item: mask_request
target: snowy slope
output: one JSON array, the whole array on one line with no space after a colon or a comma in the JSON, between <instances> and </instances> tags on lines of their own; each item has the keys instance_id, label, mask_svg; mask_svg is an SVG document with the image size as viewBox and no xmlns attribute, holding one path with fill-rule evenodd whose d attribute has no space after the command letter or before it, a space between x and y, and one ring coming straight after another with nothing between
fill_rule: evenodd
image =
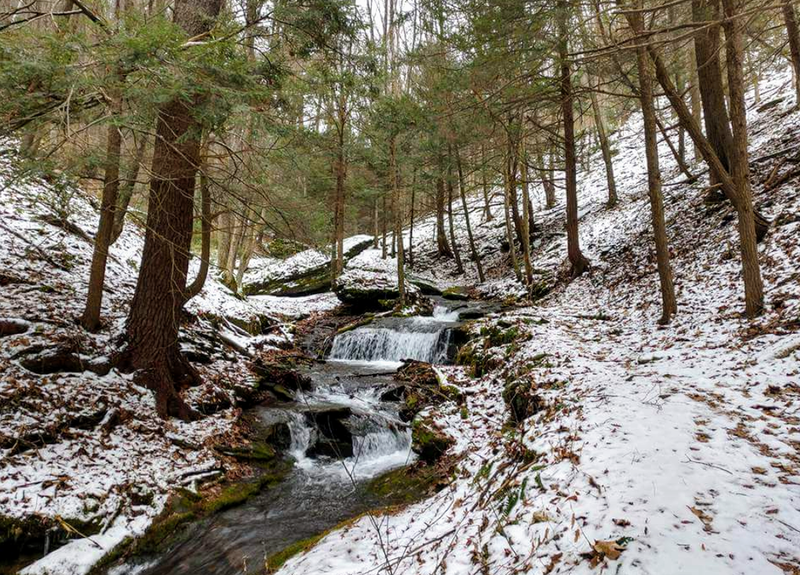
<instances>
[{"instance_id":1,"label":"snowy slope","mask_svg":"<svg viewBox=\"0 0 800 575\"><path fill-rule=\"evenodd\" d=\"M605 178L599 157L580 176L581 245L594 266L590 273L571 283L562 282L538 305L480 321L473 329L515 327L524 335L511 344L486 347L499 366L476 381L460 366L444 370L467 395L467 418L455 404L441 406L433 415L456 440L457 470L453 483L431 499L399 511L366 518L327 536L309 551L286 562L281 575L389 573L441 574L591 573L601 564L613 573L781 574L800 570L800 424L800 278L797 271L800 218L800 193L795 180L768 192L763 185L778 160L753 162L755 203L775 222L760 248L769 310L755 322L743 321L743 291L736 247L735 216L729 207L704 205L701 184L684 185L665 144L660 149L679 312L670 327L657 327L660 301L650 227L640 119L634 116L620 133L615 161L621 202L617 209L605 210ZM751 160L768 155L797 140L800 116L786 101L762 114L750 109ZM506 296L521 291L502 252L494 251L504 232L495 221L475 226L491 280L481 287L484 294ZM555 277L563 270L566 253L562 206L536 215L541 234L534 251L534 266ZM430 218L414 231L418 268L413 272L447 285L475 284L475 272L468 268L466 277L454 276L452 263L433 259L433 222ZM517 429L507 426L509 412L500 395L505 382L529 379L545 407ZM777 74L763 87L764 100L789 93L790 74ZM479 198L472 199L473 223L481 222Z\"/></svg>"}]
</instances>

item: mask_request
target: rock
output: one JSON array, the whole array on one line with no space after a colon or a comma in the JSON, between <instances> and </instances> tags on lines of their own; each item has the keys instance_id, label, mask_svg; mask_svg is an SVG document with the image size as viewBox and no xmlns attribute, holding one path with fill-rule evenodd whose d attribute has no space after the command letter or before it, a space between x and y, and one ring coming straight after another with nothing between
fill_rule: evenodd
<instances>
[{"instance_id":1,"label":"rock","mask_svg":"<svg viewBox=\"0 0 800 575\"><path fill-rule=\"evenodd\" d=\"M458 301L465 301L469 299L466 288L460 287L451 287L443 291L441 295L444 299Z\"/></svg>"},{"instance_id":2,"label":"rock","mask_svg":"<svg viewBox=\"0 0 800 575\"><path fill-rule=\"evenodd\" d=\"M304 356L289 352L283 352L279 350L260 357L251 365L251 369L259 376L259 389L272 391L279 398L289 401L294 401L297 392L311 390L311 378L301 373L296 367L298 363L308 361Z\"/></svg>"},{"instance_id":3,"label":"rock","mask_svg":"<svg viewBox=\"0 0 800 575\"><path fill-rule=\"evenodd\" d=\"M276 422L266 427L263 434L263 438L266 443L279 451L287 451L291 445L291 432L288 423L284 422Z\"/></svg>"},{"instance_id":4,"label":"rock","mask_svg":"<svg viewBox=\"0 0 800 575\"><path fill-rule=\"evenodd\" d=\"M336 294L342 302L358 310L387 310L393 308L399 293L396 264L396 260L390 258L382 259L380 250L367 250L348 262L343 274L339 277L334 290ZM406 294L410 304L420 289L411 283L406 283Z\"/></svg>"},{"instance_id":5,"label":"rock","mask_svg":"<svg viewBox=\"0 0 800 575\"><path fill-rule=\"evenodd\" d=\"M23 334L27 332L30 328L30 324L26 321L20 319L8 318L0 318L0 337Z\"/></svg>"},{"instance_id":6,"label":"rock","mask_svg":"<svg viewBox=\"0 0 800 575\"><path fill-rule=\"evenodd\" d=\"M433 463L441 457L455 442L455 440L443 432L437 424L428 418L421 420L415 420L412 426L412 450L417 453L422 461L429 464Z\"/></svg>"},{"instance_id":7,"label":"rock","mask_svg":"<svg viewBox=\"0 0 800 575\"><path fill-rule=\"evenodd\" d=\"M460 405L463 401L463 394L454 386L441 384L433 367L428 363L411 360L407 360L398 370L394 376L397 381L404 382L402 396L403 404L399 411L399 415L402 420L407 422L413 420L416 415L425 408L432 405L437 405L451 400Z\"/></svg>"},{"instance_id":8,"label":"rock","mask_svg":"<svg viewBox=\"0 0 800 575\"><path fill-rule=\"evenodd\" d=\"M309 448L306 454L310 457L316 457L323 456L339 458L349 457L353 455L353 434L347 423L352 413L350 409L345 407L334 407L334 408L305 412L305 418L307 423L318 431L317 440Z\"/></svg>"},{"instance_id":9,"label":"rock","mask_svg":"<svg viewBox=\"0 0 800 575\"><path fill-rule=\"evenodd\" d=\"M397 402L403 400L407 389L405 385L398 386L392 387L381 393L380 397L380 401L385 402Z\"/></svg>"},{"instance_id":10,"label":"rock","mask_svg":"<svg viewBox=\"0 0 800 575\"><path fill-rule=\"evenodd\" d=\"M409 278L409 282L414 285L418 287L423 295L431 295L438 296L442 295L442 290L441 290L433 284L421 279L415 278Z\"/></svg>"}]
</instances>

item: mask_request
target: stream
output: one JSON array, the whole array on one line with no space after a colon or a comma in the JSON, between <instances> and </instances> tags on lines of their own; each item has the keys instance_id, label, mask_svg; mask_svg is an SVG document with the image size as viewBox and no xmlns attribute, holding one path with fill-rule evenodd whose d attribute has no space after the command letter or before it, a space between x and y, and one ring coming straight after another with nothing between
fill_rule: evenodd
<instances>
[{"instance_id":1,"label":"stream","mask_svg":"<svg viewBox=\"0 0 800 575\"><path fill-rule=\"evenodd\" d=\"M265 426L278 424L288 431L288 453L297 461L288 477L277 486L265 490L241 505L192 524L185 536L162 555L139 558L109 571L112 575L221 574L263 573L266 558L294 543L316 535L347 519L385 504L365 487L371 478L414 461L410 426L398 418L399 403L380 399L383 393L395 387L393 374L404 358L434 363L446 363L455 351L450 330L458 324L459 312L453 309L467 305L437 299L432 317L384 318L336 336L328 360L311 366L307 372L313 382L311 390L299 395L295 402L253 408Z\"/></svg>"}]
</instances>

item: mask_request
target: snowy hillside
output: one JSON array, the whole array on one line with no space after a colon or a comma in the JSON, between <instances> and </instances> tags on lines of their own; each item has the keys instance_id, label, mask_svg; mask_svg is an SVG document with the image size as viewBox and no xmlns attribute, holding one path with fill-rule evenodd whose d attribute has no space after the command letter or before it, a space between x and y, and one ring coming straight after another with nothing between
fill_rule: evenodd
<instances>
[{"instance_id":1,"label":"snowy hillside","mask_svg":"<svg viewBox=\"0 0 800 575\"><path fill-rule=\"evenodd\" d=\"M466 409L451 403L432 411L436 419L455 440L453 482L432 499L399 511L375 514L324 538L306 553L289 560L280 574L350 574L375 572L435 574L591 573L600 565L615 573L793 573L800 569L800 421L797 410L800 388L800 284L797 270L800 229L800 192L795 180L768 191L764 185L777 163L770 156L797 141L800 114L783 103L760 112L753 107L749 112L755 202L774 222L760 249L769 310L755 323L742 320L743 301L734 214L729 206L704 204L703 180L685 185L665 144L660 149L665 185L665 202L678 300L678 315L669 327L657 327L659 301L639 118L634 116L619 136L615 165L621 205L605 210L605 177L599 155L579 178L581 246L593 264L590 273L567 285L562 272L566 249L562 205L544 213L537 211L533 266L555 289L535 306L481 320L472 327L477 339L461 360L468 366L442 368L467 397ZM471 211L490 280L479 288L484 295L508 296L521 290L498 246L503 238L500 205L492 222L481 222L481 200L475 197ZM455 277L452 262L432 260L434 220L429 218L415 229L416 275L437 281L440 286L476 284L476 274L466 259L467 277ZM533 390L535 415L514 428L502 392L519 384ZM779 75L762 91L765 102L788 93L789 75ZM466 246L465 225L458 218L459 242Z\"/></svg>"}]
</instances>

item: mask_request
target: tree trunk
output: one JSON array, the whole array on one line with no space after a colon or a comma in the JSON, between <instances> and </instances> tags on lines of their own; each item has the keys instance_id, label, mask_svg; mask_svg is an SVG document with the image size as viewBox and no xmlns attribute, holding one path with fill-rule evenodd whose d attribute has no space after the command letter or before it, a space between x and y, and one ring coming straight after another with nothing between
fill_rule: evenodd
<instances>
[{"instance_id":1,"label":"tree trunk","mask_svg":"<svg viewBox=\"0 0 800 575\"><path fill-rule=\"evenodd\" d=\"M111 238L112 245L116 242L124 229L125 217L127 213L139 175L140 167L143 161L148 139L146 136L142 136L138 145L133 163L124 178L119 190L117 205L114 214L114 220Z\"/></svg>"},{"instance_id":2,"label":"tree trunk","mask_svg":"<svg viewBox=\"0 0 800 575\"><path fill-rule=\"evenodd\" d=\"M492 221L493 217L491 210L489 188L486 171L486 161L485 148L482 144L481 149L481 172L482 188L484 203L484 221Z\"/></svg>"},{"instance_id":3,"label":"tree trunk","mask_svg":"<svg viewBox=\"0 0 800 575\"><path fill-rule=\"evenodd\" d=\"M530 254L530 239L532 227L531 220L532 216L529 198L529 186L527 164L524 154L519 154L522 160L520 174L522 179L523 197L522 235L521 242L526 283L529 294L533 283L533 271Z\"/></svg>"},{"instance_id":4,"label":"tree trunk","mask_svg":"<svg viewBox=\"0 0 800 575\"><path fill-rule=\"evenodd\" d=\"M196 93L188 98L183 94L159 107L148 207L147 228L140 272L127 323L127 344L122 361L136 373L136 381L155 392L157 414L162 417L175 416L187 421L198 416L179 396L180 387L200 381L198 373L180 353L178 338L180 322L186 297L186 284L192 229L195 176L198 168L203 125L195 113L202 103L202 95ZM209 31L221 8L221 0L176 0L173 21L192 37Z\"/></svg>"},{"instance_id":5,"label":"tree trunk","mask_svg":"<svg viewBox=\"0 0 800 575\"><path fill-rule=\"evenodd\" d=\"M105 275L109 248L111 244L119 186L120 161L122 137L119 127L112 121L107 130L107 143L106 162L99 223L95 238L86 303L81 319L81 323L88 331L95 331L99 328ZM111 117L118 117L122 110L122 104L121 95L114 89L111 107ZM115 74L117 81L123 81L122 74Z\"/></svg>"},{"instance_id":6,"label":"tree trunk","mask_svg":"<svg viewBox=\"0 0 800 575\"><path fill-rule=\"evenodd\" d=\"M518 281L522 282L522 276L516 254L515 242L511 219L511 211L510 207L511 199L510 189L511 185L510 170L511 172L511 161L508 156L504 161L504 214L506 234L512 266Z\"/></svg>"},{"instance_id":7,"label":"tree trunk","mask_svg":"<svg viewBox=\"0 0 800 575\"><path fill-rule=\"evenodd\" d=\"M399 305L401 308L405 306L406 301L404 263L404 251L402 239L402 211L400 208L400 193L398 183L397 170L396 145L395 136L390 137L390 181L392 193L392 203L394 207L394 234L397 241L396 251L398 283Z\"/></svg>"},{"instance_id":8,"label":"tree trunk","mask_svg":"<svg viewBox=\"0 0 800 575\"><path fill-rule=\"evenodd\" d=\"M386 259L388 254L387 251L387 220L388 216L387 212L386 195L387 195L385 190L382 199L382 206L381 229L382 251L382 259Z\"/></svg>"},{"instance_id":9,"label":"tree trunk","mask_svg":"<svg viewBox=\"0 0 800 575\"><path fill-rule=\"evenodd\" d=\"M745 292L745 310L748 317L753 318L763 312L764 306L763 284L759 264L754 218L748 154L747 148L748 142L745 96L745 83L743 71L743 25L741 19L737 18L738 10L733 0L722 0L725 15L726 53L728 84L730 99L733 140L731 163L732 178L739 194L737 205L738 222Z\"/></svg>"},{"instance_id":10,"label":"tree trunk","mask_svg":"<svg viewBox=\"0 0 800 575\"><path fill-rule=\"evenodd\" d=\"M412 269L414 265L413 244L414 222L415 213L416 187L416 178L417 172L415 166L414 168L412 177L411 192L410 228L408 252L409 265Z\"/></svg>"},{"instance_id":11,"label":"tree trunk","mask_svg":"<svg viewBox=\"0 0 800 575\"><path fill-rule=\"evenodd\" d=\"M332 281L336 281L343 271L344 261L343 249L345 214L345 186L347 171L347 167L344 148L347 113L343 99L340 96L339 105L337 132L338 130L337 151L334 169L336 177L336 182L334 202L334 232L335 256L332 260Z\"/></svg>"},{"instance_id":12,"label":"tree trunk","mask_svg":"<svg viewBox=\"0 0 800 575\"><path fill-rule=\"evenodd\" d=\"M568 3L564 0L558 0L558 29L559 39L558 46L561 80L560 84L562 113L564 128L565 171L568 255L571 266L571 277L575 278L581 275L588 267L589 263L580 250L578 227L577 181L577 171L575 149L573 100L570 65L568 59L568 26L569 20Z\"/></svg>"},{"instance_id":13,"label":"tree trunk","mask_svg":"<svg viewBox=\"0 0 800 575\"><path fill-rule=\"evenodd\" d=\"M543 170L542 183L545 193L545 206L548 210L555 206L556 198L556 193L554 181L554 156L551 150L548 154L548 163L546 168L542 159L540 158L539 162Z\"/></svg>"},{"instance_id":14,"label":"tree trunk","mask_svg":"<svg viewBox=\"0 0 800 575\"><path fill-rule=\"evenodd\" d=\"M447 240L444 221L445 205L445 185L443 176L441 174L437 176L436 185L436 227L437 249L439 257L452 257L453 255Z\"/></svg>"},{"instance_id":15,"label":"tree trunk","mask_svg":"<svg viewBox=\"0 0 800 575\"><path fill-rule=\"evenodd\" d=\"M733 204L739 216L740 250L757 255L756 249L753 244L757 239L758 235L759 215L753 210L754 228L753 239L748 236L747 223L741 223L742 218L747 219L747 215L752 209L752 203L748 209L746 203L750 198L740 196L740 192L732 178L722 165L709 141L703 138L700 128L693 118L669 79L668 73L658 53L653 47L649 45L648 52L656 68L657 77L665 93L678 114L680 119L686 125L687 131L700 148L704 158L711 168L715 170L720 174L723 193ZM752 267L753 263L749 258L747 264L743 253L743 274L746 282L753 281L754 275ZM750 301L751 309L754 313L758 313L757 309L753 310L752 306L757 308L758 300ZM751 286L750 295L758 295L758 290ZM736 172L739 178L743 177L744 168L736 168L742 172ZM746 138L743 145L745 153L744 161L746 165ZM736 156L736 161L741 161L741 149ZM767 221L762 219L765 231L767 227ZM736 105L741 107L744 112L743 102ZM742 234L743 225L745 234L743 238ZM746 300L748 290L746 285Z\"/></svg>"},{"instance_id":16,"label":"tree trunk","mask_svg":"<svg viewBox=\"0 0 800 575\"><path fill-rule=\"evenodd\" d=\"M201 214L201 245L200 266L196 277L186 290L186 301L187 301L199 294L202 290L206 281L208 274L210 259L211 229L211 201L207 176L203 167L200 174Z\"/></svg>"},{"instance_id":17,"label":"tree trunk","mask_svg":"<svg viewBox=\"0 0 800 575\"><path fill-rule=\"evenodd\" d=\"M793 0L783 0L782 9L785 24L787 32L790 49L792 66L794 71L795 95L796 100L795 105L800 107L800 30L798 26L796 14L793 4Z\"/></svg>"},{"instance_id":18,"label":"tree trunk","mask_svg":"<svg viewBox=\"0 0 800 575\"><path fill-rule=\"evenodd\" d=\"M474 260L480 282L483 283L485 280L481 259L476 247L471 226L466 198L465 181L462 165L458 148L455 148L455 155L459 180L459 188L462 207L465 215L465 221L472 258Z\"/></svg>"},{"instance_id":19,"label":"tree trunk","mask_svg":"<svg viewBox=\"0 0 800 575\"><path fill-rule=\"evenodd\" d=\"M232 236L231 226L232 222L231 214L227 211L223 211L219 216L219 226L217 230L218 237L217 256L217 266L222 272L228 269L228 261Z\"/></svg>"},{"instance_id":20,"label":"tree trunk","mask_svg":"<svg viewBox=\"0 0 800 575\"><path fill-rule=\"evenodd\" d=\"M373 202L373 249L379 249L379 220L378 199L374 197Z\"/></svg>"},{"instance_id":21,"label":"tree trunk","mask_svg":"<svg viewBox=\"0 0 800 575\"><path fill-rule=\"evenodd\" d=\"M691 81L690 94L691 114L699 126L702 120L701 98L698 75L697 64L697 59L695 55L695 50L693 46L690 47L690 67ZM702 155L698 146L693 143L693 150L695 162L699 162L702 158Z\"/></svg>"},{"instance_id":22,"label":"tree trunk","mask_svg":"<svg viewBox=\"0 0 800 575\"><path fill-rule=\"evenodd\" d=\"M677 311L677 307L671 268L663 204L661 175L659 162L656 117L650 68L645 46L640 45L636 50L638 72L640 88L639 92L644 123L646 159L648 171L648 186L655 243L662 304L662 314L658 322L666 325ZM644 30L642 12L631 12L626 14L630 27L638 37ZM643 5L642 0L638 0L636 8L641 9Z\"/></svg>"},{"instance_id":23,"label":"tree trunk","mask_svg":"<svg viewBox=\"0 0 800 575\"><path fill-rule=\"evenodd\" d=\"M608 198L606 206L610 208L614 207L618 201L611 151L605 128L601 109L599 105L596 92L590 88L590 96L597 133L605 166L608 192Z\"/></svg>"},{"instance_id":24,"label":"tree trunk","mask_svg":"<svg viewBox=\"0 0 800 575\"><path fill-rule=\"evenodd\" d=\"M447 185L448 199L447 197L448 211L447 209L451 246L456 265L456 274L463 274L464 272L463 266L454 230L453 203L453 179L452 168L450 164L451 157L448 157L448 172Z\"/></svg>"},{"instance_id":25,"label":"tree trunk","mask_svg":"<svg viewBox=\"0 0 800 575\"><path fill-rule=\"evenodd\" d=\"M726 171L730 172L729 158L732 146L732 138L725 99L724 87L719 56L720 50L720 29L717 23L702 29L695 34L694 41L700 92L707 138L713 147L716 154ZM692 0L693 16L696 22L715 22L719 20L718 0ZM711 173L711 185L720 183L720 175L712 168Z\"/></svg>"}]
</instances>

